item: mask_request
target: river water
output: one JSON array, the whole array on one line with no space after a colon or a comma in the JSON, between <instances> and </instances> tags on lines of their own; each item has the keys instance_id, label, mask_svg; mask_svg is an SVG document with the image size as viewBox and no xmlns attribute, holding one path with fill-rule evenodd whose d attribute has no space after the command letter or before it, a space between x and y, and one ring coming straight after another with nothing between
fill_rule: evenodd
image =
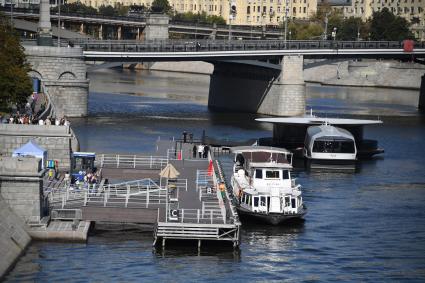
<instances>
[{"instance_id":1,"label":"river water","mask_svg":"<svg viewBox=\"0 0 425 283\"><path fill-rule=\"evenodd\" d=\"M199 254L195 245L168 248L164 251L152 251L152 233L132 232L96 232L83 244L37 242L32 244L5 281L171 281L175 282L198 281L264 281L287 282L370 281L402 281L425 282L425 118L416 112L417 94L412 91L405 91L309 86L307 105L322 116L381 118L385 124L366 128L365 137L377 139L385 151L383 155L361 163L358 172L349 174L297 171L298 183L303 185L304 200L309 210L305 222L294 226L275 227L243 224L240 251L217 246L203 248ZM89 101L89 118L72 120L72 125L80 140L82 150L106 153L145 153L154 151L153 143L159 138L179 137L184 130L200 136L203 129L209 135L232 140L243 140L271 135L271 125L253 121L258 115L242 113L224 113L210 112L206 105L209 76L159 72L139 72L108 70L90 73L91 91Z\"/></svg>"}]
</instances>

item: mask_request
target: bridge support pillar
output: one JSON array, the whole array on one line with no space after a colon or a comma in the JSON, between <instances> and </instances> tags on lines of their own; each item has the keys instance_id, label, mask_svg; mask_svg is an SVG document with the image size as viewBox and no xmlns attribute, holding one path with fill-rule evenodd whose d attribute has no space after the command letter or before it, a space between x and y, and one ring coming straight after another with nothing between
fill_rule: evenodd
<instances>
[{"instance_id":1,"label":"bridge support pillar","mask_svg":"<svg viewBox=\"0 0 425 283\"><path fill-rule=\"evenodd\" d=\"M287 116L302 115L305 110L305 85L303 77L303 56L286 56L282 61L283 72L277 68L272 68L267 63L261 62L247 64L231 62L214 62L214 71L211 76L208 102L208 106L213 109L257 113L280 116Z\"/></svg>"},{"instance_id":2,"label":"bridge support pillar","mask_svg":"<svg viewBox=\"0 0 425 283\"><path fill-rule=\"evenodd\" d=\"M84 34L84 23L81 23L80 26L80 33L83 34Z\"/></svg>"},{"instance_id":3,"label":"bridge support pillar","mask_svg":"<svg viewBox=\"0 0 425 283\"><path fill-rule=\"evenodd\" d=\"M168 39L169 37L169 29L168 31L169 18L167 15L163 14L150 14L146 19L146 26L144 30L144 36L145 40L159 40Z\"/></svg>"},{"instance_id":4,"label":"bridge support pillar","mask_svg":"<svg viewBox=\"0 0 425 283\"><path fill-rule=\"evenodd\" d=\"M419 97L418 107L421 112L425 112L425 76L424 74L421 78L420 94Z\"/></svg>"},{"instance_id":5,"label":"bridge support pillar","mask_svg":"<svg viewBox=\"0 0 425 283\"><path fill-rule=\"evenodd\" d=\"M264 98L258 110L258 113L270 115L283 116L292 116L303 115L305 112L306 101L305 84L303 74L303 56L284 56L281 64L282 70L278 79L274 80L267 94Z\"/></svg>"},{"instance_id":6,"label":"bridge support pillar","mask_svg":"<svg viewBox=\"0 0 425 283\"><path fill-rule=\"evenodd\" d=\"M24 46L27 59L31 67L30 76L40 79L44 87L44 91L49 94L54 110L54 114L59 118L63 116L72 117L82 117L87 115L88 86L89 82L86 77L87 68L84 61L82 49L78 47L68 48L62 48L42 46Z\"/></svg>"}]
</instances>

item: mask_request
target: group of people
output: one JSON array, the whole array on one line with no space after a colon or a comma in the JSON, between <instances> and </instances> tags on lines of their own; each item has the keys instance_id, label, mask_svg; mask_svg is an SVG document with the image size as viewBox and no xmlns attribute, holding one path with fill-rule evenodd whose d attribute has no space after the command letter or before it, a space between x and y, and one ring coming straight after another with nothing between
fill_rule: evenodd
<instances>
[{"instance_id":1,"label":"group of people","mask_svg":"<svg viewBox=\"0 0 425 283\"><path fill-rule=\"evenodd\" d=\"M207 158L209 153L210 149L208 145L199 144L199 145L194 144L193 149L193 158L196 158L198 153L198 157L201 158Z\"/></svg>"},{"instance_id":2,"label":"group of people","mask_svg":"<svg viewBox=\"0 0 425 283\"><path fill-rule=\"evenodd\" d=\"M23 124L44 125L55 125L57 126L62 125L69 126L70 124L66 117L62 117L61 119L57 118L49 117L44 120L42 119L36 118L38 117L34 115L24 114L20 114L18 111L16 114L12 115L8 116L10 117L0 115L0 123L5 124Z\"/></svg>"}]
</instances>

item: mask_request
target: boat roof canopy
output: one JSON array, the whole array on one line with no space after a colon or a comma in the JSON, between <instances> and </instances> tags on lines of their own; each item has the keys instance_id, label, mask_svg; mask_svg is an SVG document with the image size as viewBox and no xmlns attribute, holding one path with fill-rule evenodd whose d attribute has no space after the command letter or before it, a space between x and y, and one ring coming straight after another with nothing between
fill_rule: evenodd
<instances>
[{"instance_id":1,"label":"boat roof canopy","mask_svg":"<svg viewBox=\"0 0 425 283\"><path fill-rule=\"evenodd\" d=\"M369 125L380 124L384 123L380 120L368 120L356 119L334 118L313 117L287 117L265 118L258 118L254 120L261 122L266 122L276 124L300 125L319 125L323 124L340 125L360 126Z\"/></svg>"},{"instance_id":2,"label":"boat roof canopy","mask_svg":"<svg viewBox=\"0 0 425 283\"><path fill-rule=\"evenodd\" d=\"M246 153L261 152L276 153L288 155L288 154L292 154L289 150L282 148L273 147L263 146L240 146L236 147L233 147L230 149L232 153L238 154L239 153Z\"/></svg>"},{"instance_id":3,"label":"boat roof canopy","mask_svg":"<svg viewBox=\"0 0 425 283\"><path fill-rule=\"evenodd\" d=\"M349 140L354 140L354 138L352 134L348 131L344 129L336 127L329 125L322 125L318 126L310 126L307 130L307 136L311 139L317 140L316 139L328 137L341 138Z\"/></svg>"}]
</instances>

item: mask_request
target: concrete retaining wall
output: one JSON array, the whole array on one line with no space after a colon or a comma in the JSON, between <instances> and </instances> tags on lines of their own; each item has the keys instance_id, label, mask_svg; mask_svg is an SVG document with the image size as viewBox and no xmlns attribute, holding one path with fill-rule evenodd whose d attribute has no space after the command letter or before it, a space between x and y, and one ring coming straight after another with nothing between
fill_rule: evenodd
<instances>
[{"instance_id":1,"label":"concrete retaining wall","mask_svg":"<svg viewBox=\"0 0 425 283\"><path fill-rule=\"evenodd\" d=\"M3 198L0 194L0 256L1 254L0 263L0 281L6 273L10 270L29 244L31 240L30 236L26 231L26 226L23 220L14 213L10 208L6 201L5 202Z\"/></svg>"},{"instance_id":2,"label":"concrete retaining wall","mask_svg":"<svg viewBox=\"0 0 425 283\"><path fill-rule=\"evenodd\" d=\"M51 126L29 125L7 124L0 124L0 155L7 156L11 156L14 150L22 146L30 140L34 140L38 145L47 150L48 154L48 159L58 160L60 170L70 170L70 155L72 143L78 143L70 130L69 126Z\"/></svg>"},{"instance_id":3,"label":"concrete retaining wall","mask_svg":"<svg viewBox=\"0 0 425 283\"><path fill-rule=\"evenodd\" d=\"M309 82L314 82L331 85L352 86L382 87L391 88L420 89L422 75L425 73L425 66L418 64L393 61L364 60L362 61L353 61L337 62L311 68L305 69L304 74L305 80Z\"/></svg>"}]
</instances>

